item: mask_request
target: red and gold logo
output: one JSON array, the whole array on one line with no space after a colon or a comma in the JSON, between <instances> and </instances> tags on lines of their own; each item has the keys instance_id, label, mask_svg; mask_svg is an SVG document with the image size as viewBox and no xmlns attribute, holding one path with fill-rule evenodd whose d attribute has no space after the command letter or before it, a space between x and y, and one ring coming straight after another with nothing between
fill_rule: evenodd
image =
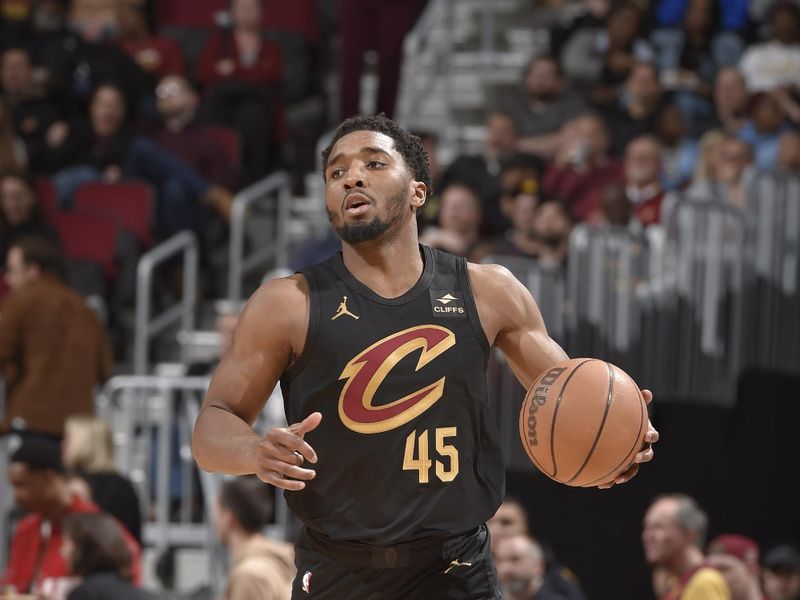
<instances>
[{"instance_id":1,"label":"red and gold logo","mask_svg":"<svg viewBox=\"0 0 800 600\"><path fill-rule=\"evenodd\" d=\"M405 357L417 350L422 350L415 369L416 372L456 344L455 333L443 327L434 325L422 325L403 330L382 339L367 348L347 363L339 378L347 380L340 395L339 404L339 415L345 426L354 431L367 434L385 432L407 423L424 412L440 399L443 393L446 376L441 379L392 402L378 406L373 404L374 397L379 387L392 369Z\"/></svg>"}]
</instances>

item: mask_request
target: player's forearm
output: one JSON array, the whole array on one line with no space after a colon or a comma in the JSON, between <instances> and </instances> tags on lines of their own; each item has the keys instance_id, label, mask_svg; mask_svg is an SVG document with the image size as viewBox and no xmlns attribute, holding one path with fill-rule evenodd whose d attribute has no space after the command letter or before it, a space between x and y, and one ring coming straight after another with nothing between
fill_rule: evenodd
<instances>
[{"instance_id":1,"label":"player's forearm","mask_svg":"<svg viewBox=\"0 0 800 600\"><path fill-rule=\"evenodd\" d=\"M199 466L204 470L235 475L253 474L256 469L256 451L261 439L244 420L233 413L213 405L206 405L200 413L196 422L192 439L192 453Z\"/></svg>"}]
</instances>

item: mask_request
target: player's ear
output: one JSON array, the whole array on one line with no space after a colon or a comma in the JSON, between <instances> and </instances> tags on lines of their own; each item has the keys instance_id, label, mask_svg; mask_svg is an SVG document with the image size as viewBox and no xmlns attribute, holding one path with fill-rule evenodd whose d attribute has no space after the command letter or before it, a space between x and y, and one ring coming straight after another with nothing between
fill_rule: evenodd
<instances>
[{"instance_id":1,"label":"player's ear","mask_svg":"<svg viewBox=\"0 0 800 600\"><path fill-rule=\"evenodd\" d=\"M417 209L421 208L424 204L426 200L427 196L427 187L424 182L416 181L412 181L412 192L413 192L411 201L412 209Z\"/></svg>"}]
</instances>

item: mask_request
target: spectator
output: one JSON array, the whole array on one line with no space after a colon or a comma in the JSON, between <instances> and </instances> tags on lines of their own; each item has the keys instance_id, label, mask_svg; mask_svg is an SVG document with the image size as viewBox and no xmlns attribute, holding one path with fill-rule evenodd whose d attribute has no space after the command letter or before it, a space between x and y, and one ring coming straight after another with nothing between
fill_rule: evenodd
<instances>
[{"instance_id":1,"label":"spectator","mask_svg":"<svg viewBox=\"0 0 800 600\"><path fill-rule=\"evenodd\" d=\"M275 165L276 159L274 147L277 139L276 114L278 110L279 88L283 70L281 51L278 45L265 39L262 29L263 9L260 0L233 0L230 5L231 30L218 30L206 42L199 60L197 78L204 90L205 110L209 121L226 125L238 130L243 143L242 170L244 183L251 183L261 178Z\"/></svg>"},{"instance_id":2,"label":"spectator","mask_svg":"<svg viewBox=\"0 0 800 600\"><path fill-rule=\"evenodd\" d=\"M467 184L457 183L450 183L440 194L441 202L438 220L438 226L430 226L422 232L420 240L423 244L461 256L469 257L480 241L480 232L483 216L483 205L481 197L476 190Z\"/></svg>"},{"instance_id":3,"label":"spectator","mask_svg":"<svg viewBox=\"0 0 800 600\"><path fill-rule=\"evenodd\" d=\"M27 164L27 152L23 141L17 136L14 125L10 107L3 97L0 95L0 173L24 168Z\"/></svg>"},{"instance_id":4,"label":"spectator","mask_svg":"<svg viewBox=\"0 0 800 600\"><path fill-rule=\"evenodd\" d=\"M636 137L652 131L655 127L661 105L662 93L657 71L652 64L644 63L633 63L624 84L624 93L621 100L621 106L608 111L606 119L611 136L611 153L615 156L621 156L630 140Z\"/></svg>"},{"instance_id":5,"label":"spectator","mask_svg":"<svg viewBox=\"0 0 800 600\"><path fill-rule=\"evenodd\" d=\"M292 583L295 576L294 551L290 544L269 539L261 532L271 518L275 490L254 477L231 479L224 483L214 507L214 524L218 537L231 553L232 565L226 589L223 595L223 600L288 600L291 596Z\"/></svg>"},{"instance_id":6,"label":"spectator","mask_svg":"<svg viewBox=\"0 0 800 600\"><path fill-rule=\"evenodd\" d=\"M750 46L743 55L740 64L740 68L747 82L749 92L768 91L785 86L796 89L800 88L800 7L790 2L781 2L774 8L771 18L773 38L765 42Z\"/></svg>"},{"instance_id":7,"label":"spectator","mask_svg":"<svg viewBox=\"0 0 800 600\"><path fill-rule=\"evenodd\" d=\"M606 51L603 66L598 84L592 89L591 94L594 103L601 106L612 104L616 98L619 86L627 79L634 64L651 62L653 58L652 49L644 36L644 16L640 6L632 2L623 2L613 8L607 19L607 36L605 44Z\"/></svg>"},{"instance_id":8,"label":"spectator","mask_svg":"<svg viewBox=\"0 0 800 600\"><path fill-rule=\"evenodd\" d=\"M650 505L645 516L642 537L646 561L651 567L662 569L667 577L669 588L666 597L677 599L702 598L706 600L727 600L731 595L722 576L714 569L704 566L704 556L701 549L704 544L708 521L707 516L692 498L683 494L671 494L659 497Z\"/></svg>"},{"instance_id":9,"label":"spectator","mask_svg":"<svg viewBox=\"0 0 800 600\"><path fill-rule=\"evenodd\" d=\"M726 132L732 134L738 133L746 122L749 103L749 95L744 77L740 71L733 67L721 69L715 80L713 96L717 122L716 125Z\"/></svg>"},{"instance_id":10,"label":"spectator","mask_svg":"<svg viewBox=\"0 0 800 600\"><path fill-rule=\"evenodd\" d=\"M15 146L13 150L15 161L27 163L34 171L41 168L46 137L57 134L50 129L60 116L59 110L41 93L34 81L33 67L29 53L21 48L9 48L0 55L0 84L2 88L4 101L1 110L0 120L3 124L2 130L6 131L8 121L12 122L16 134L24 144L23 151Z\"/></svg>"},{"instance_id":11,"label":"spectator","mask_svg":"<svg viewBox=\"0 0 800 600\"><path fill-rule=\"evenodd\" d=\"M751 146L745 142L735 138L729 137L722 140L719 146L719 155L710 180L692 186L687 190L687 194L690 198L703 200L714 199L728 203L739 208L744 208L746 199L746 180L745 173L753 161L753 152Z\"/></svg>"},{"instance_id":12,"label":"spectator","mask_svg":"<svg viewBox=\"0 0 800 600\"><path fill-rule=\"evenodd\" d=\"M692 181L692 184L689 189L698 185L705 185L716 178L720 157L720 151L723 141L728 138L723 131L714 129L707 132L699 139L699 155Z\"/></svg>"},{"instance_id":13,"label":"spectator","mask_svg":"<svg viewBox=\"0 0 800 600\"><path fill-rule=\"evenodd\" d=\"M153 600L157 597L139 589L133 583L133 556L119 525L111 516L100 513L78 513L65 518L63 524L63 535L64 543L62 551L69 566L71 574L82 578L81 582L67 595L67 600L98 600L102 598L113 598L117 600Z\"/></svg>"},{"instance_id":14,"label":"spectator","mask_svg":"<svg viewBox=\"0 0 800 600\"><path fill-rule=\"evenodd\" d=\"M83 415L71 415L66 419L62 451L64 464L73 476L74 490L80 492L83 498L96 504L104 511L115 517L128 531L137 542L141 543L141 522L142 512L138 497L130 480L118 472L114 461L112 436L108 424L98 417Z\"/></svg>"},{"instance_id":15,"label":"spectator","mask_svg":"<svg viewBox=\"0 0 800 600\"><path fill-rule=\"evenodd\" d=\"M567 202L574 219L580 221L589 219L597 221L601 209L603 189L610 183L622 182L623 176L621 164L610 157L609 152L610 141L606 125L600 117L588 113L568 123L565 127L564 142L560 147L553 162L547 167L542 180L542 190L545 195L562 198Z\"/></svg>"},{"instance_id":16,"label":"spectator","mask_svg":"<svg viewBox=\"0 0 800 600\"><path fill-rule=\"evenodd\" d=\"M57 234L50 224L45 220L42 209L37 197L37 193L34 180L27 173L20 171L10 171L0 174L0 260L5 264L9 247L16 241L22 238L32 236L41 237L57 241Z\"/></svg>"},{"instance_id":17,"label":"spectator","mask_svg":"<svg viewBox=\"0 0 800 600\"><path fill-rule=\"evenodd\" d=\"M141 69L150 74L155 78L162 78L168 75L177 75L182 76L186 74L186 67L180 47L174 41L167 37L155 35L149 32L144 0L118 0L116 11L116 17L119 27L116 41L129 56L138 64Z\"/></svg>"},{"instance_id":18,"label":"spectator","mask_svg":"<svg viewBox=\"0 0 800 600\"><path fill-rule=\"evenodd\" d=\"M779 545L765 554L763 564L762 578L764 593L771 600L800 600L800 554L795 547L788 545Z\"/></svg>"},{"instance_id":19,"label":"spectator","mask_svg":"<svg viewBox=\"0 0 800 600\"><path fill-rule=\"evenodd\" d=\"M517 535L529 535L529 529L528 516L525 509L517 499L507 496L497 510L494 516L487 521L487 526L489 530L493 549L500 540Z\"/></svg>"},{"instance_id":20,"label":"spectator","mask_svg":"<svg viewBox=\"0 0 800 600\"><path fill-rule=\"evenodd\" d=\"M778 158L779 136L790 127L786 121L783 108L773 95L763 92L754 95L750 104L750 117L739 131L737 137L745 141L753 148L755 165L761 169L771 169L777 166Z\"/></svg>"},{"instance_id":21,"label":"spectator","mask_svg":"<svg viewBox=\"0 0 800 600\"><path fill-rule=\"evenodd\" d=\"M526 72L524 82L524 95L508 105L507 111L514 120L517 132L520 138L517 143L519 149L546 159L552 158L560 142L560 130L566 122L585 112L585 105L574 95L565 92L565 84L561 70L557 60L551 56L536 56L530 63Z\"/></svg>"},{"instance_id":22,"label":"spectator","mask_svg":"<svg viewBox=\"0 0 800 600\"><path fill-rule=\"evenodd\" d=\"M709 556L721 554L726 554L736 557L744 563L748 571L757 578L760 572L760 553L758 543L754 540L746 536L735 534L723 534L713 539L708 545L707 553Z\"/></svg>"},{"instance_id":23,"label":"spectator","mask_svg":"<svg viewBox=\"0 0 800 600\"><path fill-rule=\"evenodd\" d=\"M690 182L698 159L699 149L698 143L688 135L688 131L679 109L676 104L665 104L659 111L655 120L654 133L660 144L662 152L662 170L661 183L665 190L670 191L682 189Z\"/></svg>"},{"instance_id":24,"label":"spectator","mask_svg":"<svg viewBox=\"0 0 800 600\"><path fill-rule=\"evenodd\" d=\"M384 113L391 118L394 113L403 55L403 42L407 33L412 29L424 4L418 0L396 0L389 2L378 0L340 0L337 3L341 45L339 61L340 117L344 119L360 114L359 103L361 92L361 78L365 51L375 49L378 55L379 86L376 104L376 113Z\"/></svg>"},{"instance_id":25,"label":"spectator","mask_svg":"<svg viewBox=\"0 0 800 600\"><path fill-rule=\"evenodd\" d=\"M189 167L145 138L135 135L127 120L127 107L122 89L110 82L97 87L91 99L89 121L79 120L71 124L63 142L51 148L51 163L56 173L53 178L60 206L70 205L72 193L80 184L101 179L110 182L120 181L123 177L144 179L152 183L158 190L158 215L159 235L166 237L185 228L202 229L209 216L203 204L214 209L225 219L229 219L232 198L226 190L213 185Z\"/></svg>"},{"instance_id":26,"label":"spectator","mask_svg":"<svg viewBox=\"0 0 800 600\"><path fill-rule=\"evenodd\" d=\"M765 600L760 588L760 579L759 548L757 543L750 538L741 535L731 534L725 534L717 537L708 544L706 564L715 568L721 572L731 592L732 600Z\"/></svg>"},{"instance_id":27,"label":"spectator","mask_svg":"<svg viewBox=\"0 0 800 600\"><path fill-rule=\"evenodd\" d=\"M533 221L533 233L539 245L538 258L539 263L544 265L561 266L566 263L569 239L573 224L569 209L565 203L559 200L551 199L538 205L535 211Z\"/></svg>"},{"instance_id":28,"label":"spectator","mask_svg":"<svg viewBox=\"0 0 800 600\"><path fill-rule=\"evenodd\" d=\"M778 166L787 170L800 172L800 133L794 130L785 131L779 138L778 151Z\"/></svg>"},{"instance_id":29,"label":"spectator","mask_svg":"<svg viewBox=\"0 0 800 600\"><path fill-rule=\"evenodd\" d=\"M220 151L213 133L209 127L199 123L197 116L199 97L187 79L178 75L170 75L162 79L156 88L157 106L162 125L152 137L159 146L185 163L213 183L228 189L237 189L237 165L231 162L225 152Z\"/></svg>"},{"instance_id":30,"label":"spectator","mask_svg":"<svg viewBox=\"0 0 800 600\"><path fill-rule=\"evenodd\" d=\"M627 195L625 188L621 185L615 183L611 183L604 189L602 197L602 212L600 223L614 227L627 227L634 231L641 231L642 225L634 216L633 204Z\"/></svg>"},{"instance_id":31,"label":"spectator","mask_svg":"<svg viewBox=\"0 0 800 600\"><path fill-rule=\"evenodd\" d=\"M19 593L42 593L46 591L63 590L70 582L70 571L62 553L62 546L64 541L62 523L65 518L78 513L98 513L98 507L77 497L71 492L64 470L57 443L35 437L26 437L19 448L11 455L8 470L8 479L12 487L16 504L29 514L17 525L10 548L9 559L6 571L0 580L0 586L12 586ZM121 533L133 557L131 572L134 580L138 583L141 575L139 546L120 525Z\"/></svg>"},{"instance_id":32,"label":"spectator","mask_svg":"<svg viewBox=\"0 0 800 600\"><path fill-rule=\"evenodd\" d=\"M70 0L68 17L71 27L80 32L84 39L96 42L103 42L110 38L118 28L117 13L117 0Z\"/></svg>"},{"instance_id":33,"label":"spectator","mask_svg":"<svg viewBox=\"0 0 800 600\"><path fill-rule=\"evenodd\" d=\"M499 182L501 190L500 203L500 209L504 218L510 219L513 208L515 196L525 181L537 181L537 193L541 186L541 181L544 171L544 164L538 157L525 153L516 153L504 160L499 173Z\"/></svg>"},{"instance_id":34,"label":"spectator","mask_svg":"<svg viewBox=\"0 0 800 600\"><path fill-rule=\"evenodd\" d=\"M56 244L38 237L15 240L8 253L6 279L12 291L3 305L0 323L0 371L6 373L7 401L4 420L0 424L0 432L15 428L61 437L66 418L73 413L94 413L94 386L105 381L112 373L111 355L105 333L95 315L82 298L68 288L61 280L62 258Z\"/></svg>"},{"instance_id":35,"label":"spectator","mask_svg":"<svg viewBox=\"0 0 800 600\"><path fill-rule=\"evenodd\" d=\"M657 140L650 135L643 135L630 141L625 151L624 167L626 194L633 207L634 214L638 221L645 227L659 223L661 219L661 209L666 193L661 184L662 161L661 148Z\"/></svg>"},{"instance_id":36,"label":"spectator","mask_svg":"<svg viewBox=\"0 0 800 600\"><path fill-rule=\"evenodd\" d=\"M524 534L513 534L498 541L493 553L498 577L504 596L512 600L569 600L573 597L549 586L545 574L546 563L544 552L538 543L530 537Z\"/></svg>"},{"instance_id":37,"label":"spectator","mask_svg":"<svg viewBox=\"0 0 800 600\"><path fill-rule=\"evenodd\" d=\"M504 236L495 237L480 245L473 254L473 260L481 260L488 256L515 256L535 258L539 251L539 245L534 233L533 222L536 209L539 204L538 183L535 179L527 179L522 182L513 199L513 204L510 210L511 227Z\"/></svg>"},{"instance_id":38,"label":"spectator","mask_svg":"<svg viewBox=\"0 0 800 600\"><path fill-rule=\"evenodd\" d=\"M607 45L607 33L605 25L611 6L611 0L584 0L583 5L570 21L551 32L551 53L558 58L568 82L576 87L591 85L598 81L603 67L604 54L603 50Z\"/></svg>"}]
</instances>

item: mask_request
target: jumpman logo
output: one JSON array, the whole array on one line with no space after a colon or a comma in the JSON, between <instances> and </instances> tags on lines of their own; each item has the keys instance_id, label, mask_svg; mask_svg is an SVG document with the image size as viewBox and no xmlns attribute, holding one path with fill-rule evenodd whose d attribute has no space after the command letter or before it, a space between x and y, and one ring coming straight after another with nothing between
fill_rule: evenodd
<instances>
[{"instance_id":1,"label":"jumpman logo","mask_svg":"<svg viewBox=\"0 0 800 600\"><path fill-rule=\"evenodd\" d=\"M354 314L347 309L347 296L343 296L342 302L340 304L335 314L331 318L332 321L342 316L346 315L358 320L360 317Z\"/></svg>"},{"instance_id":2,"label":"jumpman logo","mask_svg":"<svg viewBox=\"0 0 800 600\"><path fill-rule=\"evenodd\" d=\"M472 566L472 562L461 562L457 559L456 559L452 561L448 567L444 572L444 574L446 574L450 572L453 568L460 566Z\"/></svg>"}]
</instances>

